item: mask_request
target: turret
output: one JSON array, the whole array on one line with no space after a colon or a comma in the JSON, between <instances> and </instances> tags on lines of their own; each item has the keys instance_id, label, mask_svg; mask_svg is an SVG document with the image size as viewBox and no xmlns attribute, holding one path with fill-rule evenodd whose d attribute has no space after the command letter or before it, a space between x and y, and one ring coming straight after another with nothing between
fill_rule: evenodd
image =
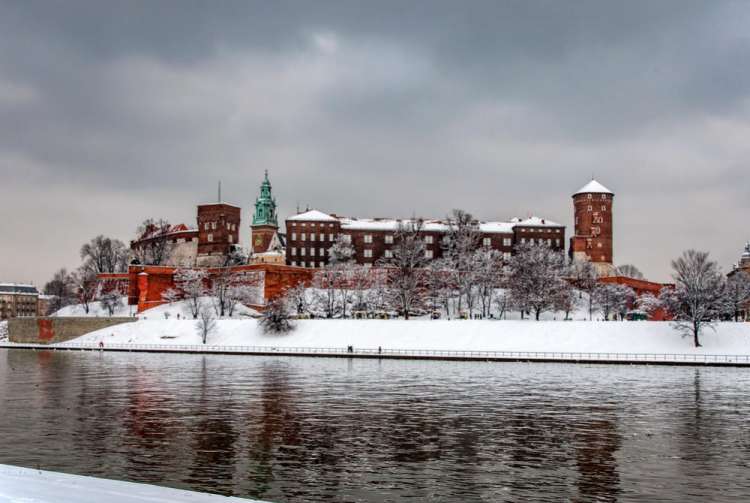
<instances>
[{"instance_id":1,"label":"turret","mask_svg":"<svg viewBox=\"0 0 750 503\"><path fill-rule=\"evenodd\" d=\"M574 234L571 239L570 248L571 258L590 260L597 268L600 275L611 275L614 269L613 262L613 203L614 193L592 178L590 182L572 195L574 207Z\"/></svg>"}]
</instances>

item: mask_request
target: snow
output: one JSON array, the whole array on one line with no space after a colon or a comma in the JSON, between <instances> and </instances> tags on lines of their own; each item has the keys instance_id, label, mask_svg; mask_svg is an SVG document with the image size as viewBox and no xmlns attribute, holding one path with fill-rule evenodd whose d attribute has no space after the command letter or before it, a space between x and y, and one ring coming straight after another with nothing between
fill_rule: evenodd
<instances>
[{"instance_id":1,"label":"snow","mask_svg":"<svg viewBox=\"0 0 750 503\"><path fill-rule=\"evenodd\" d=\"M546 219L536 216L532 216L526 219L518 221L515 225L519 226L532 227L562 227L562 224Z\"/></svg>"},{"instance_id":2,"label":"snow","mask_svg":"<svg viewBox=\"0 0 750 503\"><path fill-rule=\"evenodd\" d=\"M0 321L0 342L6 341L8 337L8 327L7 329L8 322L6 321Z\"/></svg>"},{"instance_id":3,"label":"snow","mask_svg":"<svg viewBox=\"0 0 750 503\"><path fill-rule=\"evenodd\" d=\"M208 344L222 346L259 346L281 348L295 347L316 348L342 348L352 344L355 348L368 348L459 351L519 351L690 354L750 354L750 323L718 323L715 332L709 329L702 335L703 348L694 348L690 338L685 338L667 322L508 321L486 320L296 320L296 330L286 335L265 335L255 319L218 320L216 332L208 337ZM200 345L201 341L194 320L158 319L150 318L89 333L70 342L92 344L155 344Z\"/></svg>"},{"instance_id":4,"label":"snow","mask_svg":"<svg viewBox=\"0 0 750 503\"><path fill-rule=\"evenodd\" d=\"M184 502L188 503L239 502L249 503L256 500L243 499L175 489L144 484L66 474L48 471L24 468L7 465L0 465L0 502L17 503L158 503Z\"/></svg>"},{"instance_id":5,"label":"snow","mask_svg":"<svg viewBox=\"0 0 750 503\"><path fill-rule=\"evenodd\" d=\"M593 179L583 187L573 194L574 195L589 193L596 193L613 194L613 192L608 189L596 180Z\"/></svg>"},{"instance_id":6,"label":"snow","mask_svg":"<svg viewBox=\"0 0 750 503\"><path fill-rule=\"evenodd\" d=\"M187 307L187 301L178 301L170 304L168 303L152 308L137 314L137 318L147 319L172 317L177 318L178 313L182 318L189 310ZM108 311L102 307L99 301L89 303L89 314L86 313L82 304L75 304L64 307L51 315L57 317L109 317ZM120 307L116 309L113 315L115 317L129 317L134 315L136 311L136 306L131 306L127 305L127 297L122 297ZM257 316L259 313L255 310L239 304L235 308L233 315L235 317ZM200 302L208 304L213 304L213 298L209 296L200 297Z\"/></svg>"},{"instance_id":7,"label":"snow","mask_svg":"<svg viewBox=\"0 0 750 503\"><path fill-rule=\"evenodd\" d=\"M287 218L288 221L307 221L330 222L335 222L339 220L332 216L317 210L311 210L306 212Z\"/></svg>"},{"instance_id":8,"label":"snow","mask_svg":"<svg viewBox=\"0 0 750 503\"><path fill-rule=\"evenodd\" d=\"M510 222L481 222L479 225L480 231L483 233L503 233L512 234L515 224Z\"/></svg>"}]
</instances>

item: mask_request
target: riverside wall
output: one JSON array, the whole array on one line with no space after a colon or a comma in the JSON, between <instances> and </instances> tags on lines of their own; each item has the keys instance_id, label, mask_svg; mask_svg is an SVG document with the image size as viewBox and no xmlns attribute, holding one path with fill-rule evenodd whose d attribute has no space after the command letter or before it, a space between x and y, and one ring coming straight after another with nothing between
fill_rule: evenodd
<instances>
[{"instance_id":1,"label":"riverside wall","mask_svg":"<svg viewBox=\"0 0 750 503\"><path fill-rule=\"evenodd\" d=\"M37 318L15 318L8 320L8 333L10 342L23 343L49 344L63 342L76 338L93 331L125 323L135 322L137 318L125 317L41 317Z\"/></svg>"}]
</instances>

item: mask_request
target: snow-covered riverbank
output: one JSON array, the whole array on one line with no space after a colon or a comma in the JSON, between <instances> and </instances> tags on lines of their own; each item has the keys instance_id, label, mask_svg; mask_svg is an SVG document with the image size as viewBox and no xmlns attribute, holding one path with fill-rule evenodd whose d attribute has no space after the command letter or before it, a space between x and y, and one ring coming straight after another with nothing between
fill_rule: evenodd
<instances>
[{"instance_id":1,"label":"snow-covered riverbank","mask_svg":"<svg viewBox=\"0 0 750 503\"><path fill-rule=\"evenodd\" d=\"M80 476L5 465L0 465L0 502L67 503L138 503L175 502L208 503L224 502L233 503L251 503L256 500L243 499L174 489L151 485Z\"/></svg>"},{"instance_id":2,"label":"snow-covered riverbank","mask_svg":"<svg viewBox=\"0 0 750 503\"><path fill-rule=\"evenodd\" d=\"M254 319L217 320L216 332L208 336L208 344L214 346L256 346L280 348L343 348L351 345L355 348L369 348L458 351L520 351L632 353L729 354L750 355L750 323L719 323L715 331L708 329L702 337L703 348L694 348L691 339L683 337L668 323L664 322L498 321L476 320L301 320L296 322L296 329L288 335L265 335ZM90 333L72 341L78 343L187 345L201 345L201 339L192 320L142 319L134 323L124 324Z\"/></svg>"}]
</instances>

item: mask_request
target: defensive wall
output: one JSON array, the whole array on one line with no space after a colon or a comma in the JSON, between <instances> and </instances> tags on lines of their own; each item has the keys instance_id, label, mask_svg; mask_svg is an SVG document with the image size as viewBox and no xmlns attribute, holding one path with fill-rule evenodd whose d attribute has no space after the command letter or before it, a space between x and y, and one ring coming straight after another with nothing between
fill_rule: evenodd
<instances>
[{"instance_id":1,"label":"defensive wall","mask_svg":"<svg viewBox=\"0 0 750 503\"><path fill-rule=\"evenodd\" d=\"M68 341L93 331L125 323L134 322L137 318L125 317L108 317L104 318L90 317L41 317L39 318L15 318L8 320L9 341L16 343L50 344Z\"/></svg>"}]
</instances>

